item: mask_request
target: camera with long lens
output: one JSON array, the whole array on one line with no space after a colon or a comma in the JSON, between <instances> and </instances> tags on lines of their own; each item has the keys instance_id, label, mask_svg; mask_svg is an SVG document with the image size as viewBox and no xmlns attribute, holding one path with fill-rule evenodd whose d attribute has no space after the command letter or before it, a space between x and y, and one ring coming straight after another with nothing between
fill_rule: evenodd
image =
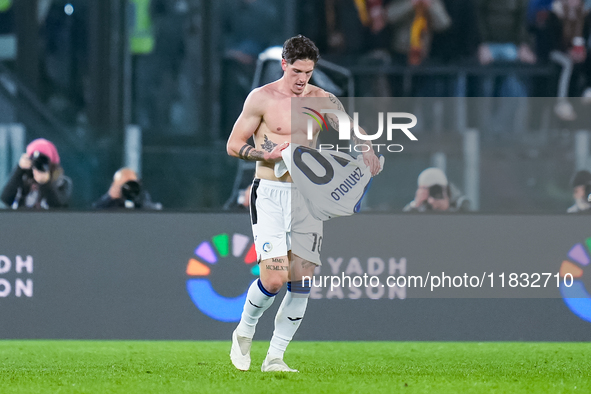
<instances>
[{"instance_id":1,"label":"camera with long lens","mask_svg":"<svg viewBox=\"0 0 591 394\"><path fill-rule=\"evenodd\" d=\"M444 190L443 186L439 185L434 185L430 187L429 188L429 196L435 199L439 200L444 199Z\"/></svg>"},{"instance_id":2,"label":"camera with long lens","mask_svg":"<svg viewBox=\"0 0 591 394\"><path fill-rule=\"evenodd\" d=\"M121 193L125 201L125 206L128 208L137 208L141 207L141 201L140 196L141 190L141 186L139 182L134 180L130 180L125 183L121 186Z\"/></svg>"},{"instance_id":3,"label":"camera with long lens","mask_svg":"<svg viewBox=\"0 0 591 394\"><path fill-rule=\"evenodd\" d=\"M32 164L32 168L34 168L42 172L49 172L50 170L50 166L51 162L48 156L38 151L35 151L30 157Z\"/></svg>"},{"instance_id":4,"label":"camera with long lens","mask_svg":"<svg viewBox=\"0 0 591 394\"><path fill-rule=\"evenodd\" d=\"M587 202L590 202L591 204L591 184L586 184L585 187L585 194Z\"/></svg>"}]
</instances>

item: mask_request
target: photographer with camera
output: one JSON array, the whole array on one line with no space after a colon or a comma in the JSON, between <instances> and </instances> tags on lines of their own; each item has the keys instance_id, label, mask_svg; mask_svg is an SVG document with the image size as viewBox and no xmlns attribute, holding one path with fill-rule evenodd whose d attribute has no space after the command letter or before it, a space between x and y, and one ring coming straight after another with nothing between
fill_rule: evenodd
<instances>
[{"instance_id":1,"label":"photographer with camera","mask_svg":"<svg viewBox=\"0 0 591 394\"><path fill-rule=\"evenodd\" d=\"M582 170L575 173L571 181L571 183L573 190L573 198L576 203L567 209L567 213L590 213L591 204L588 199L591 192L591 172L584 170Z\"/></svg>"},{"instance_id":2,"label":"photographer with camera","mask_svg":"<svg viewBox=\"0 0 591 394\"><path fill-rule=\"evenodd\" d=\"M122 208L133 209L162 210L162 204L152 202L151 198L148 192L143 189L140 181L136 173L131 168L122 168L115 173L111 186L107 193L103 195L100 199L93 204L93 209L117 209Z\"/></svg>"},{"instance_id":3,"label":"photographer with camera","mask_svg":"<svg viewBox=\"0 0 591 394\"><path fill-rule=\"evenodd\" d=\"M9 180L2 191L1 200L9 207L16 209L22 208L37 209L62 208L67 206L71 197L72 185L71 179L63 174L63 170L60 164L60 159L55 145L49 141L41 138L33 141L27 146L26 151L21 157Z\"/></svg>"},{"instance_id":4,"label":"photographer with camera","mask_svg":"<svg viewBox=\"0 0 591 394\"><path fill-rule=\"evenodd\" d=\"M431 167L422 171L418 178L418 187L415 194L415 199L408 204L403 209L404 212L468 212L470 208L470 202L466 197L462 195L458 188L449 182L444 172L437 168Z\"/></svg>"}]
</instances>

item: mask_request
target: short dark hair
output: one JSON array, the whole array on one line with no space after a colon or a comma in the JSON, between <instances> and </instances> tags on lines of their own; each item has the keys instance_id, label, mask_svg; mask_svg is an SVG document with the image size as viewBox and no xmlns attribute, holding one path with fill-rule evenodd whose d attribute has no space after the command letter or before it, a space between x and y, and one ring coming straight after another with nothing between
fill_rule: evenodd
<instances>
[{"instance_id":1,"label":"short dark hair","mask_svg":"<svg viewBox=\"0 0 591 394\"><path fill-rule=\"evenodd\" d=\"M313 61L316 64L320 57L318 49L312 40L302 35L298 35L287 40L286 40L283 46L282 58L285 59L288 64L292 64L298 60L304 60L308 59Z\"/></svg>"},{"instance_id":2,"label":"short dark hair","mask_svg":"<svg viewBox=\"0 0 591 394\"><path fill-rule=\"evenodd\" d=\"M576 172L571 180L571 183L573 188L579 186L591 185L591 174L590 172L585 170L581 170L581 171Z\"/></svg>"}]
</instances>

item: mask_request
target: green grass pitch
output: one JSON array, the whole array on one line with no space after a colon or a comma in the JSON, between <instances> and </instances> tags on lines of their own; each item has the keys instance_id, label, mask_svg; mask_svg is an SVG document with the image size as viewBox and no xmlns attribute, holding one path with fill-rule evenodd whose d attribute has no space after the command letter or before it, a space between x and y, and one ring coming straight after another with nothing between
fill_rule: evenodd
<instances>
[{"instance_id":1,"label":"green grass pitch","mask_svg":"<svg viewBox=\"0 0 591 394\"><path fill-rule=\"evenodd\" d=\"M407 342L292 342L284 359L291 367L299 369L301 373L261 373L260 368L269 342L254 342L252 352L253 361L250 372L236 371L229 361L230 342L198 341L26 341L0 340L0 393L271 393L276 394L293 392L312 393L591 393L591 343Z\"/></svg>"}]
</instances>

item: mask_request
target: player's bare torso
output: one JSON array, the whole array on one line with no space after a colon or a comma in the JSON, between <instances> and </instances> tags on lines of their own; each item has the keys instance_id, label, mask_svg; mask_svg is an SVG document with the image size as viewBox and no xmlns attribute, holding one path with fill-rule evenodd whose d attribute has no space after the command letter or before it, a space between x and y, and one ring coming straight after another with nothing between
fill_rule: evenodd
<instances>
[{"instance_id":1,"label":"player's bare torso","mask_svg":"<svg viewBox=\"0 0 591 394\"><path fill-rule=\"evenodd\" d=\"M286 142L315 147L319 129L318 125L314 125L312 141L307 139L307 115L303 114L304 110L298 110L305 105L313 105L314 101L302 99L317 97L328 97L328 93L318 87L308 84L302 96L294 96L285 94L278 89L278 80L260 88L257 93L257 98L263 107L261 121L253 136L256 149L270 152L276 145ZM256 178L285 182L292 182L289 172L280 178L275 177L273 164L258 160L256 170ZM292 106L299 109L292 112ZM301 100L301 106L299 102L293 100Z\"/></svg>"}]
</instances>

